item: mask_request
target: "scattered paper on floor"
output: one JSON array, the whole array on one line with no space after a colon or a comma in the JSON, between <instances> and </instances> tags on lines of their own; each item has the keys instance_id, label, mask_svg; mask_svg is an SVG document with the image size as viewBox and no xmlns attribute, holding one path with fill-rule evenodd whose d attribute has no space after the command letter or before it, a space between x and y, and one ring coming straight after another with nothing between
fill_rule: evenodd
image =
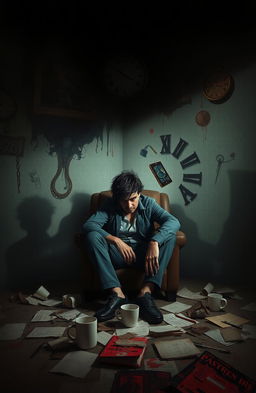
<instances>
[{"instance_id":1,"label":"scattered paper on floor","mask_svg":"<svg viewBox=\"0 0 256 393\"><path fill-rule=\"evenodd\" d=\"M146 322L142 320L140 321L139 321L135 327L129 328L123 327L125 328L117 328L116 331L116 335L122 335L127 333L131 333L135 334L139 336L147 336L149 333L149 324Z\"/></svg>"},{"instance_id":2,"label":"scattered paper on floor","mask_svg":"<svg viewBox=\"0 0 256 393\"><path fill-rule=\"evenodd\" d=\"M14 340L19 339L22 335L24 331L26 324L27 323L9 323L0 327L0 340Z\"/></svg>"},{"instance_id":3,"label":"scattered paper on floor","mask_svg":"<svg viewBox=\"0 0 256 393\"><path fill-rule=\"evenodd\" d=\"M187 310L192 307L192 305L188 305L178 301L159 307L162 309L170 312L175 313L181 312Z\"/></svg>"},{"instance_id":4,"label":"scattered paper on floor","mask_svg":"<svg viewBox=\"0 0 256 393\"><path fill-rule=\"evenodd\" d=\"M31 322L44 322L53 321L51 320L56 319L56 317L52 315L50 315L58 310L39 310L34 316L31 320Z\"/></svg>"},{"instance_id":5,"label":"scattered paper on floor","mask_svg":"<svg viewBox=\"0 0 256 393\"><path fill-rule=\"evenodd\" d=\"M178 327L186 327L191 326L195 323L190 321L189 321L176 316L176 315L172 313L167 313L169 314L163 314L163 318L165 322L171 325Z\"/></svg>"},{"instance_id":6,"label":"scattered paper on floor","mask_svg":"<svg viewBox=\"0 0 256 393\"><path fill-rule=\"evenodd\" d=\"M213 330L209 330L203 333L204 334L216 341L227 346L233 345L236 342L229 342L225 341L220 331L220 329L211 329Z\"/></svg>"},{"instance_id":7,"label":"scattered paper on floor","mask_svg":"<svg viewBox=\"0 0 256 393\"><path fill-rule=\"evenodd\" d=\"M36 327L25 337L28 338L37 338L42 337L40 338L47 337L58 337L62 336L66 328L67 327Z\"/></svg>"},{"instance_id":8,"label":"scattered paper on floor","mask_svg":"<svg viewBox=\"0 0 256 393\"><path fill-rule=\"evenodd\" d=\"M33 297L37 298L41 300L46 300L48 298L49 294L50 294L48 290L42 286L40 286L33 295Z\"/></svg>"},{"instance_id":9,"label":"scattered paper on floor","mask_svg":"<svg viewBox=\"0 0 256 393\"><path fill-rule=\"evenodd\" d=\"M112 334L110 334L104 331L102 331L97 333L97 341L101 344L105 346L112 336Z\"/></svg>"},{"instance_id":10,"label":"scattered paper on floor","mask_svg":"<svg viewBox=\"0 0 256 393\"><path fill-rule=\"evenodd\" d=\"M87 375L90 370L93 363L98 356L98 354L91 353L86 351L74 351L69 353L49 371L51 372L56 373L61 373L69 375L76 377L83 378Z\"/></svg>"},{"instance_id":11,"label":"scattered paper on floor","mask_svg":"<svg viewBox=\"0 0 256 393\"><path fill-rule=\"evenodd\" d=\"M206 299L206 296L201 295L199 292L193 292L188 289L184 287L185 288L183 288L177 292L177 296L194 300L199 300Z\"/></svg>"}]
</instances>

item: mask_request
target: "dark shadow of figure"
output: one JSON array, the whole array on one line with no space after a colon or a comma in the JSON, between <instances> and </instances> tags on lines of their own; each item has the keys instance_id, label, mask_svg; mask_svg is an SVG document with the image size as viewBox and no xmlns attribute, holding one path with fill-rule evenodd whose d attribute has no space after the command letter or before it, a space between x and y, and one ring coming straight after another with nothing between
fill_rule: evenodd
<instances>
[{"instance_id":1,"label":"dark shadow of figure","mask_svg":"<svg viewBox=\"0 0 256 393\"><path fill-rule=\"evenodd\" d=\"M197 224L186 216L184 210L178 205L171 205L171 210L172 214L178 218L181 224L181 230L185 233L187 238L187 242L181 250L181 261L180 270L181 278L196 279L201 280L201 279L209 281L213 280L217 274L215 270L215 247L212 245L200 239L198 232Z\"/></svg>"},{"instance_id":2,"label":"dark shadow of figure","mask_svg":"<svg viewBox=\"0 0 256 393\"><path fill-rule=\"evenodd\" d=\"M17 209L17 217L21 228L28 234L23 238L10 246L6 253L6 257L8 280L8 287L11 289L18 289L35 288L47 281L53 279L58 273L58 268L54 262L53 245L51 237L47 234L47 230L50 226L54 208L47 199L35 196L28 198L21 202Z\"/></svg>"},{"instance_id":3,"label":"dark shadow of figure","mask_svg":"<svg viewBox=\"0 0 256 393\"><path fill-rule=\"evenodd\" d=\"M57 265L61 266L61 278L68 281L68 291L80 289L82 262L81 252L75 242L75 234L81 232L82 226L86 218L89 207L89 194L77 193L71 197L72 205L70 213L61 220L58 232L52 239L54 246L54 252Z\"/></svg>"},{"instance_id":4,"label":"dark shadow of figure","mask_svg":"<svg viewBox=\"0 0 256 393\"><path fill-rule=\"evenodd\" d=\"M217 252L218 262L221 267L221 272L223 276L229 277L230 282L232 282L243 285L253 285L255 288L255 282L256 268L254 250L253 246L255 239L255 227L256 209L255 205L256 195L256 171L230 170L228 172L230 183L230 194L231 196L229 216L226 221L223 228L223 232L217 245Z\"/></svg>"}]
</instances>

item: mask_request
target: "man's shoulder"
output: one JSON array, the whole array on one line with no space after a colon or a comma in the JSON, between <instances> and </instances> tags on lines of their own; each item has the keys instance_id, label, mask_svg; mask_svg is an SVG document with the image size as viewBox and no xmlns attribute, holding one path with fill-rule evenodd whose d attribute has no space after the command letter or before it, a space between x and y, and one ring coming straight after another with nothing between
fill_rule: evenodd
<instances>
[{"instance_id":1,"label":"man's shoulder","mask_svg":"<svg viewBox=\"0 0 256 393\"><path fill-rule=\"evenodd\" d=\"M155 199L149 196L143 194L142 193L140 197L142 205L146 208L146 207L150 207L154 204L156 203Z\"/></svg>"}]
</instances>

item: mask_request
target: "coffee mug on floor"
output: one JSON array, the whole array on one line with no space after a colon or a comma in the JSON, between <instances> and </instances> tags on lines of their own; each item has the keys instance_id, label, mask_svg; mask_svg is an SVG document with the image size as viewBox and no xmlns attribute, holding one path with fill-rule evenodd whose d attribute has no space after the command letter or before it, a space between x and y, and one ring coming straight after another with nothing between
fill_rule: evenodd
<instances>
[{"instance_id":1,"label":"coffee mug on floor","mask_svg":"<svg viewBox=\"0 0 256 393\"><path fill-rule=\"evenodd\" d=\"M67 334L69 338L76 342L77 346L81 349L87 349L95 347L97 344L97 319L96 317L86 316L80 316L82 317L77 317L74 324L69 327L67 331ZM71 329L75 331L75 335L71 334Z\"/></svg>"},{"instance_id":2,"label":"coffee mug on floor","mask_svg":"<svg viewBox=\"0 0 256 393\"><path fill-rule=\"evenodd\" d=\"M121 306L120 309L116 310L116 313L115 313L118 320L121 320L123 324L127 327L133 327L137 325L139 314L139 306L135 304L125 304Z\"/></svg>"},{"instance_id":3,"label":"coffee mug on floor","mask_svg":"<svg viewBox=\"0 0 256 393\"><path fill-rule=\"evenodd\" d=\"M227 300L220 294L214 293L210 293L208 296L208 306L211 311L219 311L225 308L227 304Z\"/></svg>"}]
</instances>

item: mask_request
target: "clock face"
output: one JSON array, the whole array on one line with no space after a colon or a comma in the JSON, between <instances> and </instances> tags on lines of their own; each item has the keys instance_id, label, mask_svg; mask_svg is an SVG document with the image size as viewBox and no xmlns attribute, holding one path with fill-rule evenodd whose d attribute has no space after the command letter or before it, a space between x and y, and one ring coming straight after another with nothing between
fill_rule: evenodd
<instances>
[{"instance_id":1,"label":"clock face","mask_svg":"<svg viewBox=\"0 0 256 393\"><path fill-rule=\"evenodd\" d=\"M122 97L130 97L135 95L142 91L146 87L148 78L146 70L144 65L139 60L134 57L130 56L116 56L108 61L104 69L104 82L106 87L108 91L117 96Z\"/></svg>"},{"instance_id":2,"label":"clock face","mask_svg":"<svg viewBox=\"0 0 256 393\"><path fill-rule=\"evenodd\" d=\"M214 73L208 77L206 81L204 82L203 91L204 96L210 101L213 102L218 102L223 100L229 98L233 91L234 83L233 79L231 75L225 72L221 71Z\"/></svg>"},{"instance_id":3,"label":"clock face","mask_svg":"<svg viewBox=\"0 0 256 393\"><path fill-rule=\"evenodd\" d=\"M177 144L171 152L171 134L166 135L161 135L162 148L160 154L166 154L171 155L174 159L178 160L183 172L181 181L178 186L185 205L189 204L196 198L197 194L197 187L202 185L202 172L198 171L198 164L200 164L200 160L196 152L188 152L188 154L185 154L187 150L188 142L181 138L179 140ZM172 182L173 174L171 170L171 163L169 167L169 165L165 167L166 172L168 172L170 180L164 184L160 183L161 187L171 182ZM150 164L151 171L153 166L160 165L162 166L161 162L156 162L158 163ZM195 166L196 170L191 168Z\"/></svg>"},{"instance_id":4,"label":"clock face","mask_svg":"<svg viewBox=\"0 0 256 393\"><path fill-rule=\"evenodd\" d=\"M15 114L16 110L16 105L14 101L11 96L8 95L5 91L1 90L0 91L0 119L5 120L10 118Z\"/></svg>"}]
</instances>

